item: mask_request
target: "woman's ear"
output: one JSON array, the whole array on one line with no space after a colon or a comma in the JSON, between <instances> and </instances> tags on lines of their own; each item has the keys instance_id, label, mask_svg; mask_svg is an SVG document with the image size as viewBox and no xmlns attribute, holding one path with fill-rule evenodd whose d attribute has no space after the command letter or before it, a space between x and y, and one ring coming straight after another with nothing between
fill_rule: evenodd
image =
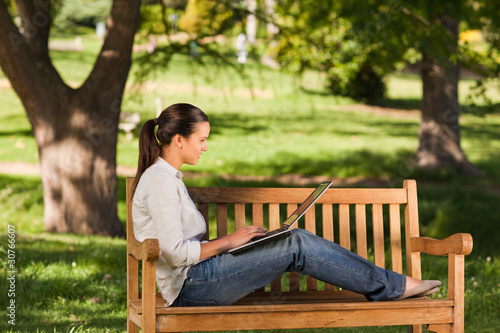
<instances>
[{"instance_id":1,"label":"woman's ear","mask_svg":"<svg viewBox=\"0 0 500 333\"><path fill-rule=\"evenodd\" d=\"M173 141L178 148L182 148L182 143L183 145L182 139L183 137L181 136L183 135L177 134L173 137Z\"/></svg>"}]
</instances>

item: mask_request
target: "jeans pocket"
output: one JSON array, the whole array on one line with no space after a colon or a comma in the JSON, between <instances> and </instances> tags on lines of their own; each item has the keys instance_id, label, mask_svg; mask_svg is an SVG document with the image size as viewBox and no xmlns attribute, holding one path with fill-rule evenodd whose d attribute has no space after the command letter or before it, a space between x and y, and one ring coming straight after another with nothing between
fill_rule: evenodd
<instances>
[{"instance_id":1,"label":"jeans pocket","mask_svg":"<svg viewBox=\"0 0 500 333\"><path fill-rule=\"evenodd\" d=\"M179 300L178 305L180 307L186 307L205 306L217 306L218 304L214 301L204 301L192 300L184 298Z\"/></svg>"}]
</instances>

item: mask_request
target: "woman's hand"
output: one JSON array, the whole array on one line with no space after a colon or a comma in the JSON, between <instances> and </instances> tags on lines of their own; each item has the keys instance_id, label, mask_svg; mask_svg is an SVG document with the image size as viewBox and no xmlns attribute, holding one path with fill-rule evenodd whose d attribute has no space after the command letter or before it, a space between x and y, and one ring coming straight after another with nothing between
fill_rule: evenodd
<instances>
[{"instance_id":1,"label":"woman's hand","mask_svg":"<svg viewBox=\"0 0 500 333\"><path fill-rule=\"evenodd\" d=\"M244 244L248 242L255 237L265 235L267 230L263 228L256 226L246 226L237 230L233 233L224 237L228 242L228 250Z\"/></svg>"},{"instance_id":2,"label":"woman's hand","mask_svg":"<svg viewBox=\"0 0 500 333\"><path fill-rule=\"evenodd\" d=\"M258 226L246 226L237 230L233 233L229 235L218 238L207 243L202 243L201 246L200 260L202 260L221 253L244 244L248 242L253 238L258 236L262 236L266 234L266 230Z\"/></svg>"}]
</instances>

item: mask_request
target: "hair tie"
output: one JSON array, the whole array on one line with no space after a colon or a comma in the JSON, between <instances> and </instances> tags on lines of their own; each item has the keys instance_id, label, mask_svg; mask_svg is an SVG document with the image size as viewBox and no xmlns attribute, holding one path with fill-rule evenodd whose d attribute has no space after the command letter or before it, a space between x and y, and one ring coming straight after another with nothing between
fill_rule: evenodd
<instances>
[{"instance_id":1,"label":"hair tie","mask_svg":"<svg viewBox=\"0 0 500 333\"><path fill-rule=\"evenodd\" d=\"M154 124L155 126L158 125L158 118L154 118Z\"/></svg>"}]
</instances>

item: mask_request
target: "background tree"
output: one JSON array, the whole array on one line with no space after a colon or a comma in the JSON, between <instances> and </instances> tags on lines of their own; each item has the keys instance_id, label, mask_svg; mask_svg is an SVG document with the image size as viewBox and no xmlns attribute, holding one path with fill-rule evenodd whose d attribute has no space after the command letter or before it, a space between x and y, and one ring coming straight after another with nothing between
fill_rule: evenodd
<instances>
[{"instance_id":1,"label":"background tree","mask_svg":"<svg viewBox=\"0 0 500 333\"><path fill-rule=\"evenodd\" d=\"M185 31L198 35L214 35L219 34L226 29L231 26L233 13L230 8L223 2L212 0L189 0L187 4L186 11L179 21L179 28Z\"/></svg>"},{"instance_id":2,"label":"background tree","mask_svg":"<svg viewBox=\"0 0 500 333\"><path fill-rule=\"evenodd\" d=\"M0 1L0 65L26 110L39 150L44 197L44 220L46 230L56 232L70 232L80 234L96 234L114 236L124 236L124 231L117 215L116 158L117 128L123 92L131 64L131 52L139 16L140 0L114 0L107 21L107 31L102 48L88 77L80 87L73 89L66 84L52 64L48 47L48 42L54 8L51 0L16 0L16 11L21 20L21 27L16 27L4 1Z\"/></svg>"},{"instance_id":3,"label":"background tree","mask_svg":"<svg viewBox=\"0 0 500 333\"><path fill-rule=\"evenodd\" d=\"M451 169L467 175L479 175L478 169L469 162L460 146L460 136L458 92L459 65L473 69L484 77L498 75L498 64L490 58L498 59L498 23L499 7L486 1L442 1L437 3L426 0L417 1L393 0L356 2L327 0L322 2L308 1L282 0L277 7L281 29L279 59L284 68L299 73L309 67L325 71L332 91L370 102L383 94L384 88L383 76L393 71L408 60L409 55L417 55L421 60L421 75L423 87L422 116L419 132L419 147L414 157L414 164L430 170ZM489 36L489 49L483 52L458 44L459 23L465 23L482 30Z\"/></svg>"}]
</instances>

